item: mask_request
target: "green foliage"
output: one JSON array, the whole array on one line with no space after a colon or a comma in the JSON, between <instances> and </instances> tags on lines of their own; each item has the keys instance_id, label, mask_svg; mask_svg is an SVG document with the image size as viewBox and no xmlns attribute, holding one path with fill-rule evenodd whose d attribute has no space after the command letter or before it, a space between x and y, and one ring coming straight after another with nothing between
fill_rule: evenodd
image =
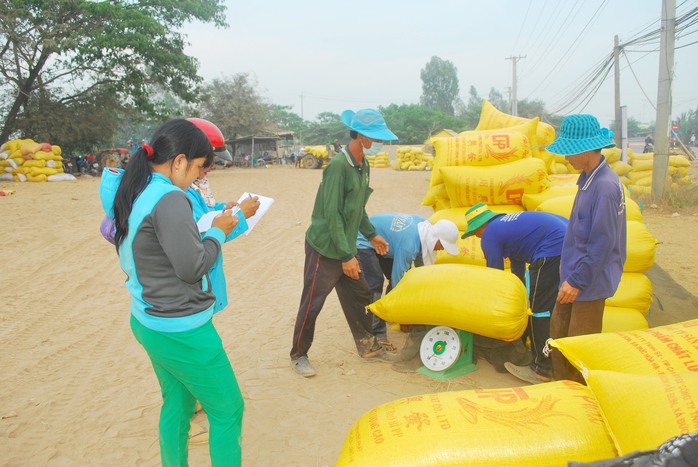
<instances>
[{"instance_id":1,"label":"green foliage","mask_svg":"<svg viewBox=\"0 0 698 467\"><path fill-rule=\"evenodd\" d=\"M123 116L119 111L119 103L115 95L98 88L86 93L68 103L62 103L48 93L44 93L29 102L28 110L18 119L18 124L23 130L25 137L29 137L38 142L46 142L59 145L65 154L74 154L85 153L97 148L112 147L118 144L113 139L114 131Z\"/></svg>"},{"instance_id":2,"label":"green foliage","mask_svg":"<svg viewBox=\"0 0 698 467\"><path fill-rule=\"evenodd\" d=\"M690 143L690 136L695 133L698 139L698 106L695 110L689 110L688 112L684 112L673 122L679 124L679 135L684 144L689 145Z\"/></svg>"},{"instance_id":3,"label":"green foliage","mask_svg":"<svg viewBox=\"0 0 698 467\"><path fill-rule=\"evenodd\" d=\"M461 119L433 110L424 107L420 105L410 104L406 104L400 105L392 104L386 107L381 107L380 110L390 128L399 138L399 144L421 144L432 135L444 129L450 129L458 132L466 130L465 122Z\"/></svg>"},{"instance_id":4,"label":"green foliage","mask_svg":"<svg viewBox=\"0 0 698 467\"><path fill-rule=\"evenodd\" d=\"M203 87L202 102L197 107L201 117L212 121L220 128L226 139L231 139L258 134L268 131L272 125L270 108L257 91L257 83L246 73L240 73L235 75L213 80L210 84Z\"/></svg>"},{"instance_id":5,"label":"green foliage","mask_svg":"<svg viewBox=\"0 0 698 467\"><path fill-rule=\"evenodd\" d=\"M147 112L154 112L151 92L153 83L166 88L185 101L194 101L200 81L196 60L184 54L185 36L177 31L187 22L196 20L222 27L226 26L224 0L143 0L137 1L19 0L0 0L0 74L4 79L0 81L0 117L3 122L0 140L23 131L17 122L32 120L32 115L25 115L32 107L30 101L49 91L53 100L69 105L80 100L82 95L97 90L99 94L114 93L125 104Z\"/></svg>"},{"instance_id":6,"label":"green foliage","mask_svg":"<svg viewBox=\"0 0 698 467\"><path fill-rule=\"evenodd\" d=\"M455 113L454 107L458 99L459 91L459 87L457 75L457 69L453 63L447 60L444 60L434 55L421 71L420 75L422 80L422 94L420 98L421 105L429 109L435 110L452 117Z\"/></svg>"}]
</instances>

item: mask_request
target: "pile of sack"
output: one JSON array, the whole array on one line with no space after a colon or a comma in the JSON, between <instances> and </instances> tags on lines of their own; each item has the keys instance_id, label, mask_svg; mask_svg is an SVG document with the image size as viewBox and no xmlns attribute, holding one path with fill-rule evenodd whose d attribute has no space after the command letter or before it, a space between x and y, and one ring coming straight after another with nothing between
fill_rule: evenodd
<instances>
[{"instance_id":1,"label":"pile of sack","mask_svg":"<svg viewBox=\"0 0 698 467\"><path fill-rule=\"evenodd\" d=\"M578 173L550 173L550 169L565 172L555 156L531 145L530 140L539 141L543 137L548 145L555 137L543 123L545 131L541 132L537 118L527 120L516 117L515 126L493 130L477 130L461 133L456 137L437 139L434 143L436 155L429 189L423 201L424 205L432 206L435 212L429 220L433 223L444 218L454 222L462 233L466 230L465 212L472 206L484 201L493 212L509 214L526 210L550 212L569 218L576 193ZM627 256L622 282L615 296L608 300L603 325L604 332L640 329L649 327L646 319L652 300L652 289L650 281L644 274L653 264L658 241L652 236L643 222L641 207L630 197L630 193L626 188L626 212L628 223ZM436 264L454 263L486 266L486 260L477 236L458 239L459 255L452 256L439 251ZM484 121L496 127L512 120L508 116L484 102L479 129ZM610 165L618 174L631 166L620 161L621 150L615 148L601 150Z\"/></svg>"},{"instance_id":2,"label":"pile of sack","mask_svg":"<svg viewBox=\"0 0 698 467\"><path fill-rule=\"evenodd\" d=\"M394 170L414 171L432 170L434 159L432 155L424 152L424 146L398 146L396 152L396 160L393 166Z\"/></svg>"},{"instance_id":3,"label":"pile of sack","mask_svg":"<svg viewBox=\"0 0 698 467\"><path fill-rule=\"evenodd\" d=\"M388 152L383 151L373 155L366 155L365 158L368 162L371 168L386 168L390 167L390 157Z\"/></svg>"},{"instance_id":4,"label":"pile of sack","mask_svg":"<svg viewBox=\"0 0 698 467\"><path fill-rule=\"evenodd\" d=\"M60 146L44 143L38 143L31 139L16 139L4 143L0 148L0 181L38 182L72 180L76 180L72 175L64 173Z\"/></svg>"},{"instance_id":5,"label":"pile of sack","mask_svg":"<svg viewBox=\"0 0 698 467\"><path fill-rule=\"evenodd\" d=\"M589 463L657 449L668 440L687 433L698 433L698 419L695 415L698 402L698 319L647 330L570 337L550 341L582 372L587 386L570 381L559 381L523 387L466 390L417 395L384 404L365 413L350 427L336 466L387 465L432 466L437 465L515 465L520 466L565 465L572 461ZM663 454L679 453L681 448L675 445ZM670 465L661 462L646 465Z\"/></svg>"},{"instance_id":6,"label":"pile of sack","mask_svg":"<svg viewBox=\"0 0 698 467\"><path fill-rule=\"evenodd\" d=\"M654 153L629 153L630 170L626 172L624 181L633 194L651 194L653 173ZM691 165L690 159L683 155L670 155L668 163L667 186L675 190L681 185L688 185L692 183L688 174L688 169Z\"/></svg>"},{"instance_id":7,"label":"pile of sack","mask_svg":"<svg viewBox=\"0 0 698 467\"><path fill-rule=\"evenodd\" d=\"M306 146L304 149L304 153L309 153L318 158L327 158L328 156L328 151L326 146L322 145L317 145L315 146Z\"/></svg>"}]
</instances>

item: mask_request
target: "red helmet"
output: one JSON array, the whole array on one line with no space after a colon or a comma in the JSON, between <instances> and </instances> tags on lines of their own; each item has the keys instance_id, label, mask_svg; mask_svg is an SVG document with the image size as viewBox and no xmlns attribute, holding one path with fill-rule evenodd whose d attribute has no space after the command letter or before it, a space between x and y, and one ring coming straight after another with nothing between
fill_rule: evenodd
<instances>
[{"instance_id":1,"label":"red helmet","mask_svg":"<svg viewBox=\"0 0 698 467\"><path fill-rule=\"evenodd\" d=\"M195 125L206 134L212 144L214 152L217 156L225 160L232 161L232 157L228 150L226 149L223 135L219 128L214 124L207 120L198 118L188 118L187 120Z\"/></svg>"}]
</instances>

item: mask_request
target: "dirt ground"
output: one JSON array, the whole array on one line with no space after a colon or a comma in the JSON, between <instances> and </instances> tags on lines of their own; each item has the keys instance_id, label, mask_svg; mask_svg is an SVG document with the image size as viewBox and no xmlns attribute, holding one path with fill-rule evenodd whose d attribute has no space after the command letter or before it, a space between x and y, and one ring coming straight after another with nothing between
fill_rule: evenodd
<instances>
[{"instance_id":1,"label":"dirt ground","mask_svg":"<svg viewBox=\"0 0 698 467\"><path fill-rule=\"evenodd\" d=\"M0 198L1 303L0 320L0 367L3 373L0 395L0 463L7 466L159 465L157 423L161 400L157 381L143 349L136 343L129 328L129 298L113 247L104 241L98 231L103 214L97 193L100 179L86 178L73 182L34 184L0 183L0 189L15 189L15 195ZM381 404L412 395L454 390L521 386L521 382L507 374L497 373L486 361L479 362L477 371L450 381L439 381L420 374L401 374L380 363L366 364L359 360L335 294L330 296L318 321L316 336L310 355L319 375L308 380L295 375L289 365L289 350L302 284L303 242L321 172L276 165L270 169L230 169L213 171L209 177L218 201L236 199L247 190L275 198L275 204L252 233L224 246L230 305L214 319L235 370L246 403L243 431L243 466L324 466L336 463L349 427L365 412ZM649 320L652 327L698 317L698 299L694 296L698 275L694 264L697 250L698 207L675 209L645 207L644 220L651 233L660 241L654 266L649 272L656 298ZM430 216L431 209L419 205L429 183L429 172L400 172L386 169L371 171L374 192L366 210L371 214L382 212L405 212ZM207 445L190 446L190 466L210 466ZM393 331L391 336L398 344L405 336ZM197 415L197 421L206 426L205 416Z\"/></svg>"}]
</instances>

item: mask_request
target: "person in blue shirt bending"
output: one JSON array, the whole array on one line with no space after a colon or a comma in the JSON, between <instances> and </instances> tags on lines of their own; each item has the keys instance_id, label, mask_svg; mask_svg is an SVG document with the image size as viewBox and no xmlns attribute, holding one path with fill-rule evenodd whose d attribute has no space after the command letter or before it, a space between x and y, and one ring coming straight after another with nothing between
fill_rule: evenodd
<instances>
[{"instance_id":1,"label":"person in blue shirt bending","mask_svg":"<svg viewBox=\"0 0 698 467\"><path fill-rule=\"evenodd\" d=\"M461 238L474 235L481 239L481 245L488 267L504 270L504 259L509 258L512 272L525 283L526 264L529 264L529 274L530 286L529 299L532 312L522 340L530 339L532 362L529 366L519 366L509 362L504 363L505 369L518 378L531 383L547 382L552 380L552 363L545 350L546 343L550 336L550 321L558 291L560 260L563 242L568 222L565 218L554 214L533 211L519 212L507 215L492 212L485 203L479 203L466 211L467 229Z\"/></svg>"},{"instance_id":2,"label":"person in blue shirt bending","mask_svg":"<svg viewBox=\"0 0 698 467\"><path fill-rule=\"evenodd\" d=\"M368 217L378 234L388 241L389 249L385 255L378 254L372 244L359 232L357 240L357 254L363 272L371 292L371 302L378 300L383 294L384 277L388 279L387 293L394 288L414 263L419 266L433 264L436 256L436 251L444 250L451 255L457 255L459 251L456 243L459 234L456 224L447 220L441 220L433 224L425 218L416 215L397 213L383 213ZM380 345L390 352L396 350L387 338L387 326L385 321L373 314L373 331Z\"/></svg>"}]
</instances>

